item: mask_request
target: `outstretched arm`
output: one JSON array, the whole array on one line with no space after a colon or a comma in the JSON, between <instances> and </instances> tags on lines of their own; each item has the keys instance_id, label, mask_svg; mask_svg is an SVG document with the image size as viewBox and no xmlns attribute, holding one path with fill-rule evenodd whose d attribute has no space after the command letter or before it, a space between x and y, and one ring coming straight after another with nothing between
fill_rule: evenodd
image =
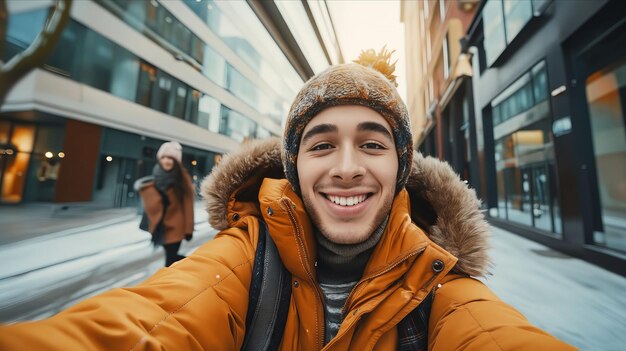
<instances>
[{"instance_id":1,"label":"outstretched arm","mask_svg":"<svg viewBox=\"0 0 626 351\"><path fill-rule=\"evenodd\" d=\"M559 340L542 330L534 326L517 310L502 301L481 282L471 278L460 278L446 282L435 292L429 323L429 350L520 350L576 350L573 347Z\"/></svg>"},{"instance_id":2,"label":"outstretched arm","mask_svg":"<svg viewBox=\"0 0 626 351\"><path fill-rule=\"evenodd\" d=\"M202 247L191 256L169 268L162 269L140 285L130 288L116 289L86 300L46 320L4 326L0 326L0 350L203 350L238 350L243 342L254 247L247 233L238 229L228 229Z\"/></svg>"}]
</instances>

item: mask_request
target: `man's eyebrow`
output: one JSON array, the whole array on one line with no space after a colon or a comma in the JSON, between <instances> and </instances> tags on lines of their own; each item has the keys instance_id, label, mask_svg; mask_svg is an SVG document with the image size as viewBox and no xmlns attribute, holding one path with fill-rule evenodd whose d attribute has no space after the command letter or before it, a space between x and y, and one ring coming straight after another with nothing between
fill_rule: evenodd
<instances>
[{"instance_id":1,"label":"man's eyebrow","mask_svg":"<svg viewBox=\"0 0 626 351\"><path fill-rule=\"evenodd\" d=\"M330 124L321 124L315 126L305 133L303 137L301 142L302 144L306 143L307 140L313 137L318 134L326 133L331 132L338 132L338 129L336 125Z\"/></svg>"},{"instance_id":2,"label":"man's eyebrow","mask_svg":"<svg viewBox=\"0 0 626 351\"><path fill-rule=\"evenodd\" d=\"M363 122L357 125L357 131L370 131L377 132L383 134L391 140L389 141L393 141L393 137L389 130L386 127L379 123L375 122Z\"/></svg>"}]
</instances>

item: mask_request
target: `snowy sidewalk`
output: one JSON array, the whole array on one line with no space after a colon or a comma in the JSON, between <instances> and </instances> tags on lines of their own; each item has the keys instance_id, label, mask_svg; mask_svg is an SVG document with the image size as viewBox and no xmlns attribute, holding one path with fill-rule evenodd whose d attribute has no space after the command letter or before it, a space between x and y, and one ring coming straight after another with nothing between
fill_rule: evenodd
<instances>
[{"instance_id":1,"label":"snowy sidewalk","mask_svg":"<svg viewBox=\"0 0 626 351\"><path fill-rule=\"evenodd\" d=\"M563 340L583 350L623 350L626 343L626 278L615 274L581 260L554 251L542 245L498 228L493 227L493 232L491 253L495 266L492 277L485 279L486 284L503 300L518 309L534 324Z\"/></svg>"},{"instance_id":2,"label":"snowy sidewalk","mask_svg":"<svg viewBox=\"0 0 626 351\"><path fill-rule=\"evenodd\" d=\"M123 219L107 220L50 234L8 244L0 245L0 255L7 264L0 265L0 288L2 279L26 273L58 264L94 255L104 251L140 243L150 243L150 233L138 229L141 217L137 214ZM196 225L208 222L208 216L201 201L196 201L194 209L194 221Z\"/></svg>"}]
</instances>

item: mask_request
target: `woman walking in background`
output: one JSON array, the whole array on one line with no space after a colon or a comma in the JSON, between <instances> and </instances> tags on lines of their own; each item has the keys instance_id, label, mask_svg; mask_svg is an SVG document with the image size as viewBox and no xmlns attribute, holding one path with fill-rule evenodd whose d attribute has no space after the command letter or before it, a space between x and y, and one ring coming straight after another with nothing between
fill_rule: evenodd
<instances>
[{"instance_id":1,"label":"woman walking in background","mask_svg":"<svg viewBox=\"0 0 626 351\"><path fill-rule=\"evenodd\" d=\"M143 201L144 211L143 225L147 218L147 226L143 228L149 231L152 235L152 240L155 246L162 245L166 256L166 266L186 257L178 254L182 239L191 240L194 227L194 211L193 207L194 189L191 178L186 170L182 165L182 146L177 142L172 141L162 144L157 153L157 163L154 168L152 176L148 176L135 181L135 188L139 193Z\"/></svg>"}]
</instances>

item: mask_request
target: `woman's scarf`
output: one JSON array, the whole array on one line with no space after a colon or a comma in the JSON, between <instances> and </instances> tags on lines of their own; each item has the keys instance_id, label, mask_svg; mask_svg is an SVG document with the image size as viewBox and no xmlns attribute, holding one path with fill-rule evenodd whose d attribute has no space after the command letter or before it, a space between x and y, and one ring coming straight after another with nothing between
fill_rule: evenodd
<instances>
[{"instance_id":1,"label":"woman's scarf","mask_svg":"<svg viewBox=\"0 0 626 351\"><path fill-rule=\"evenodd\" d=\"M160 192L165 194L168 188L172 186L176 180L175 178L175 174L172 170L168 171L164 170L158 162L153 169L154 182L155 186Z\"/></svg>"}]
</instances>

